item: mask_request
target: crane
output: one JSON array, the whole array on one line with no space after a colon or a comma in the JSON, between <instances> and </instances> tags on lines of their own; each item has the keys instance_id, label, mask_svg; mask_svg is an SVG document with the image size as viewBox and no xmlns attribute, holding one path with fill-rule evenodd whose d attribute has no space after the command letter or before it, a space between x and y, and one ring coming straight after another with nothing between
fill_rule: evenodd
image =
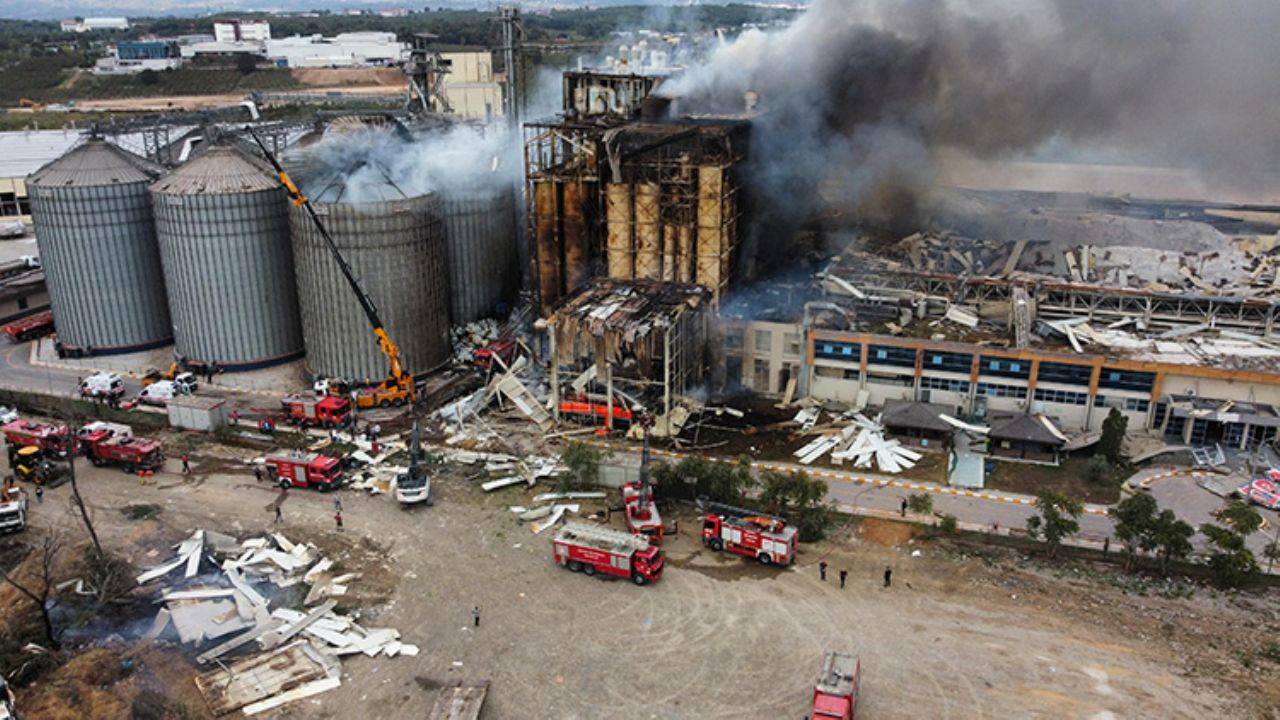
<instances>
[{"instance_id":1,"label":"crane","mask_svg":"<svg viewBox=\"0 0 1280 720\"><path fill-rule=\"evenodd\" d=\"M359 283L351 267L342 254L309 200L299 189L260 137L251 128L246 128L275 171L294 204L304 209L327 246L359 303L371 326L381 351L387 358L389 365L389 375L375 387L357 393L356 404L358 408L383 407L415 402L416 390L413 378L402 366L399 348L389 335L372 299ZM331 391L341 395L339 388L331 385Z\"/></svg>"}]
</instances>

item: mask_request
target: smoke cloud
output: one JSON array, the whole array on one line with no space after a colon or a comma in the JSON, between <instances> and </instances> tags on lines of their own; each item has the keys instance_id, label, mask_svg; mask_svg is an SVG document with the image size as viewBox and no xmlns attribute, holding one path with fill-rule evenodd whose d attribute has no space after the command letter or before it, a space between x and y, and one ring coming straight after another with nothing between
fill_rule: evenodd
<instances>
[{"instance_id":1,"label":"smoke cloud","mask_svg":"<svg viewBox=\"0 0 1280 720\"><path fill-rule=\"evenodd\" d=\"M708 61L664 85L661 92L679 98L680 113L738 113L748 90L760 95L749 178L768 233L777 234L781 225L797 222L814 210L815 185L837 186L842 200L872 210L909 214L919 193L931 184L943 154L993 158L1036 154L1194 168L1206 173L1256 174L1274 170L1280 158L1280 48L1273 35L1280 22L1280 4L1272 0L1149 0L1143 3L1108 0L816 0L789 28L770 33L750 31L715 52Z\"/></svg>"},{"instance_id":2,"label":"smoke cloud","mask_svg":"<svg viewBox=\"0 0 1280 720\"><path fill-rule=\"evenodd\" d=\"M290 152L290 163L295 164L304 191L316 201L354 203L397 200L433 192L444 194L511 187L521 180L519 146L505 127L492 126L484 128L467 125L456 125L445 130L415 133L388 126L328 133L320 141Z\"/></svg>"}]
</instances>

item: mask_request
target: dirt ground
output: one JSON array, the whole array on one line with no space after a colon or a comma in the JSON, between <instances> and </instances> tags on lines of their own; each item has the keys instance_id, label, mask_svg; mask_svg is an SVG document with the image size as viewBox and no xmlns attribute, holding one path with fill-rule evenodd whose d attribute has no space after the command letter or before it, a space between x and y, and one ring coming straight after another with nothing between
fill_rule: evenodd
<instances>
[{"instance_id":1,"label":"dirt ground","mask_svg":"<svg viewBox=\"0 0 1280 720\"><path fill-rule=\"evenodd\" d=\"M350 602L371 625L396 627L423 651L417 658L347 658L340 688L268 714L269 718L421 717L431 705L436 687L461 678L493 681L484 718L801 718L824 649L860 652L864 670L859 718L1075 717L1266 718L1280 705L1280 691L1267 681L1280 667L1258 638L1277 637L1276 597L1218 596L1200 589L1189 599L1125 593L1111 577L1058 565L1047 569L1008 553L953 550L893 523L849 521L830 541L802 548L798 565L780 570L709 552L696 541L697 518L681 515L680 530L665 546L670 567L660 582L647 588L570 573L551 563L549 536L534 536L505 509L528 501L531 492L513 488L485 496L457 471L439 480L436 506L401 510L389 497L343 492L346 533L333 531L332 496L295 491L284 505L285 535L310 540L337 556L343 570L364 573ZM145 566L167 556L166 544L200 526L245 537L269 529L274 491L228 464L229 449L208 457L196 451L192 478L162 472L149 485L116 471L83 466L81 479L105 543ZM36 526L69 526L66 485L49 492L34 512ZM37 710L42 685L19 692ZM156 505L159 512L120 512L125 505ZM881 587L884 567L894 568L892 588ZM831 565L826 583L817 578L820 559ZM469 626L474 605L482 610L481 628ZM849 570L848 587L838 588L837 570ZM27 718L62 717L39 710Z\"/></svg>"},{"instance_id":2,"label":"dirt ground","mask_svg":"<svg viewBox=\"0 0 1280 720\"><path fill-rule=\"evenodd\" d=\"M996 461L994 470L986 475L986 486L994 489L1031 495L1047 491L1057 491L1086 502L1112 504L1120 500L1120 487L1131 472L1116 468L1110 469L1107 476L1097 481L1088 479L1086 470L1091 460L1090 456L1074 456L1065 459L1058 467L1012 462Z\"/></svg>"}]
</instances>

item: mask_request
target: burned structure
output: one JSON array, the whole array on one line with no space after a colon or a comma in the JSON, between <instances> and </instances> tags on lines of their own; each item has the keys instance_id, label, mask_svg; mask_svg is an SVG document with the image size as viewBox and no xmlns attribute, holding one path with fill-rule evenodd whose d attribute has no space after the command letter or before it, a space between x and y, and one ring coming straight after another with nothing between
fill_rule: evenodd
<instances>
[{"instance_id":1,"label":"burned structure","mask_svg":"<svg viewBox=\"0 0 1280 720\"><path fill-rule=\"evenodd\" d=\"M526 196L532 284L536 304L543 316L592 276L603 275L619 280L640 279L697 284L708 288L716 302L727 292L738 255L741 202L739 169L746 156L750 123L742 118L676 118L669 101L646 96L658 83L658 77L577 72L565 75L564 113L552 119L525 124Z\"/></svg>"},{"instance_id":2,"label":"burned structure","mask_svg":"<svg viewBox=\"0 0 1280 720\"><path fill-rule=\"evenodd\" d=\"M641 410L656 417L659 424L670 417L676 400L702 383L706 366L705 352L711 300L711 291L695 285L644 280L602 279L574 294L544 320L549 340L549 364L553 403L557 419L567 413L613 428L618 418L630 422ZM594 386L604 392L591 392ZM661 403L657 408L650 398Z\"/></svg>"}]
</instances>

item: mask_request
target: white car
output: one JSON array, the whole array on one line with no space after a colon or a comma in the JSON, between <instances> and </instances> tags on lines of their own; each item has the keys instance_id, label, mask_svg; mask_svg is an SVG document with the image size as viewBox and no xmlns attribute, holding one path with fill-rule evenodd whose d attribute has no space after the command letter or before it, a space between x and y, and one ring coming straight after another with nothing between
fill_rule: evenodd
<instances>
[{"instance_id":1,"label":"white car","mask_svg":"<svg viewBox=\"0 0 1280 720\"><path fill-rule=\"evenodd\" d=\"M16 409L5 406L0 406L0 424L8 424L17 421L19 418L19 414Z\"/></svg>"}]
</instances>

